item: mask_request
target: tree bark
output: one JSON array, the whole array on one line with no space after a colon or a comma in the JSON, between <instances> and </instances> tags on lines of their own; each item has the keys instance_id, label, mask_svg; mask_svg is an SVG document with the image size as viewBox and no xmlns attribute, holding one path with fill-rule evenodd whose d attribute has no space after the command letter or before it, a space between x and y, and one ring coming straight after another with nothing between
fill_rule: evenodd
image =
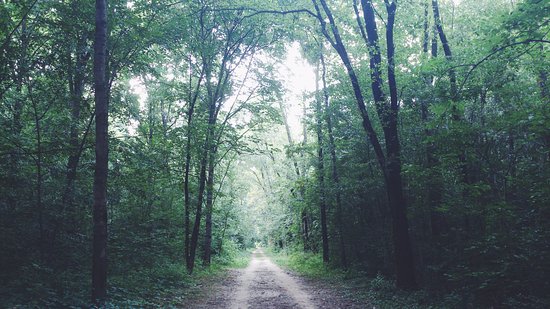
<instances>
[{"instance_id":1,"label":"tree bark","mask_svg":"<svg viewBox=\"0 0 550 309\"><path fill-rule=\"evenodd\" d=\"M444 31L440 15L438 1L436 0L432 0L432 6L434 18L434 23L441 42L443 47L443 49L445 56L448 61L452 61L453 58L449 43ZM456 73L452 66L449 70L449 75L450 81L451 99L454 103L458 98L458 92L456 80ZM453 103L453 112L456 112L456 108Z\"/></svg>"},{"instance_id":2,"label":"tree bark","mask_svg":"<svg viewBox=\"0 0 550 309\"><path fill-rule=\"evenodd\" d=\"M20 63L17 67L14 63L13 68L12 67L16 91L20 95L14 100L13 107L12 132L13 136L16 140L20 140L20 135L23 128L21 120L23 109L23 86L24 80L28 73L29 67L27 57L29 41L29 36L27 28L27 13L22 17L21 24L21 37L20 35L21 47ZM8 175L10 189L8 193L7 199L10 210L15 211L18 206L18 200L17 193L21 185L22 180L19 176L19 158L17 154L14 153L10 155L10 165ZM7 38L4 44L10 42Z\"/></svg>"},{"instance_id":3,"label":"tree bark","mask_svg":"<svg viewBox=\"0 0 550 309\"><path fill-rule=\"evenodd\" d=\"M75 53L74 67L70 69L69 80L68 80L71 98L70 97L71 120L69 139L69 145L70 153L67 161L66 182L61 201L61 209L60 214L63 214L67 208L71 209L74 201L74 188L77 175L77 171L82 151L89 127L88 126L81 142L79 139L79 124L81 120L81 108L83 97L85 82L85 74L86 64L89 58L89 53L87 50L86 35L82 35L78 40ZM69 55L68 59L72 66L73 61L71 56ZM52 237L56 236L55 232Z\"/></svg>"},{"instance_id":4,"label":"tree bark","mask_svg":"<svg viewBox=\"0 0 550 309\"><path fill-rule=\"evenodd\" d=\"M539 70L538 83L540 90L540 94L541 98L543 101L543 103L549 103L544 101L548 101L548 70L547 68L541 67ZM541 52L541 63L545 63L544 61L546 57L546 56L543 43L542 45L541 43L539 48Z\"/></svg>"},{"instance_id":5,"label":"tree bark","mask_svg":"<svg viewBox=\"0 0 550 309\"><path fill-rule=\"evenodd\" d=\"M211 78L212 74L211 69L206 62L207 60L203 59L205 66L205 79L207 91L209 96L208 109L207 130L200 163L199 184L199 189L197 195L197 205L192 233L190 238L189 255L187 267L189 273L191 274L194 268L196 253L200 231L200 224L202 216L202 208L204 200L204 194L206 189L207 173L207 169L210 155L212 157L212 147L214 140L215 126L217 114L218 89L224 73L220 71L220 77L218 80L218 85L214 94L212 91ZM220 70L224 69L227 54L225 54Z\"/></svg>"},{"instance_id":6,"label":"tree bark","mask_svg":"<svg viewBox=\"0 0 550 309\"><path fill-rule=\"evenodd\" d=\"M92 297L92 302L99 306L103 305L107 296L107 187L108 165L108 107L109 103L108 84L106 78L106 55L107 33L107 0L96 0L95 34L94 47L94 73L96 116L96 145L95 149L96 159L93 192L94 196L93 219L93 236Z\"/></svg>"},{"instance_id":7,"label":"tree bark","mask_svg":"<svg viewBox=\"0 0 550 309\"><path fill-rule=\"evenodd\" d=\"M323 142L324 138L322 127L322 112L323 114L321 99L319 92L320 92L319 82L320 82L319 72L320 68L318 62L316 73L316 90L317 94L316 99L316 110L315 112L317 137L318 141L317 145L318 147L318 161L317 165L318 175L319 197L319 203L321 227L323 263L328 263L330 259L329 250L328 236L326 206L326 200L324 160Z\"/></svg>"},{"instance_id":8,"label":"tree bark","mask_svg":"<svg viewBox=\"0 0 550 309\"><path fill-rule=\"evenodd\" d=\"M205 230L204 247L203 264L208 267L211 262L212 233L212 223L213 201L214 181L215 161L216 147L214 146L209 156L208 169L208 174L206 188L206 202L205 225Z\"/></svg>"},{"instance_id":9,"label":"tree bark","mask_svg":"<svg viewBox=\"0 0 550 309\"><path fill-rule=\"evenodd\" d=\"M327 25L323 18L319 18L318 21L320 22L323 34L331 44L338 54L345 67L352 86L357 103L362 119L362 124L367 134L368 138L374 149L378 161L381 166L385 166L385 157L377 135L375 131L367 111L359 80L351 62L349 55L344 45L335 22L333 15L325 0L319 0L328 18L334 38L332 38L327 29ZM321 12L316 0L312 0L318 15L321 16Z\"/></svg>"},{"instance_id":10,"label":"tree bark","mask_svg":"<svg viewBox=\"0 0 550 309\"><path fill-rule=\"evenodd\" d=\"M44 260L45 254L45 232L44 211L44 207L42 199L42 187L43 183L42 164L42 142L41 119L40 113L38 109L37 103L33 96L31 83L30 82L27 86L30 98L32 104L34 121L36 138L36 157L35 161L36 167L36 205L38 213L39 237L39 248L41 259Z\"/></svg>"},{"instance_id":11,"label":"tree bark","mask_svg":"<svg viewBox=\"0 0 550 309\"><path fill-rule=\"evenodd\" d=\"M381 75L378 71L381 66L381 61L375 17L372 2L367 0L362 1L367 37L369 41L369 49L374 53L371 59L372 87L375 101L382 124L386 145L386 187L392 218L392 227L396 268L397 286L408 290L416 288L414 257L409 232L406 205L403 189L401 170L400 144L398 136L398 113L399 109L395 73L395 48L393 35L396 10L396 2L385 1L386 8L388 16L386 24L386 36L388 79L390 94L390 102L389 109L382 89Z\"/></svg>"},{"instance_id":12,"label":"tree bark","mask_svg":"<svg viewBox=\"0 0 550 309\"><path fill-rule=\"evenodd\" d=\"M382 88L381 67L381 57L374 11L371 0L361 0L365 24L365 30L370 59L371 86L377 112L383 128L386 145L386 155L383 151L368 115L360 85L330 9L324 0L319 1L330 24L332 36L328 32L325 21L316 0L312 0L316 10L321 27L321 31L337 52L345 66L353 88L356 99L363 121L363 126L368 136L384 175L385 184L392 216L393 243L395 252L395 259L397 282L398 287L405 289L416 289L416 283L412 247L409 235L405 201L402 188L400 150L397 127L398 111L397 91L394 70L394 59L393 26L395 18L396 2L385 1L388 18L386 30L388 55L388 79L390 91L390 104L388 105Z\"/></svg>"},{"instance_id":13,"label":"tree bark","mask_svg":"<svg viewBox=\"0 0 550 309\"><path fill-rule=\"evenodd\" d=\"M437 163L437 159L434 155L436 147L431 141L427 143L425 151L426 159L425 168L430 172L430 176L431 183L428 183L427 190L427 200L430 213L430 228L431 236L435 238L439 237L442 232L444 224L444 217L437 211L437 207L440 205L442 197L441 192L441 179L439 171L435 170ZM431 51L428 49L430 33L429 20L429 0L426 0L425 5L424 17L425 21L424 26L424 38L422 51L425 55L430 51L432 60L437 57L437 30L435 22L432 29L433 37ZM421 118L426 126L430 118L429 113L429 99L425 97L421 99ZM433 76L425 77L426 87L432 87ZM433 130L425 127L424 133L429 139L433 134Z\"/></svg>"},{"instance_id":14,"label":"tree bark","mask_svg":"<svg viewBox=\"0 0 550 309\"><path fill-rule=\"evenodd\" d=\"M388 163L388 177L389 181L388 186L390 189L388 191L390 206L393 210L393 225L394 248L396 256L397 280L397 285L402 288L407 289L416 289L414 257L409 232L406 205L403 189L401 170L401 159L400 144L398 136L398 109L399 111L397 88L395 73L395 48L393 35L396 10L396 2L389 3L385 0L388 16L386 30L387 51L388 65L388 80L390 92L390 108L391 112L390 125L390 136L386 136L386 143Z\"/></svg>"},{"instance_id":15,"label":"tree bark","mask_svg":"<svg viewBox=\"0 0 550 309\"><path fill-rule=\"evenodd\" d=\"M203 60L203 62L201 70L194 93L192 91L192 64L191 57L189 57L189 85L188 102L189 106L187 114L186 144L185 149L184 185L184 251L186 266L189 270L190 264L190 197L189 180L191 161L191 148L192 122L201 84L204 75L204 71L206 64Z\"/></svg>"},{"instance_id":16,"label":"tree bark","mask_svg":"<svg viewBox=\"0 0 550 309\"><path fill-rule=\"evenodd\" d=\"M208 128L200 163L199 186L196 211L194 223L190 241L189 256L189 261L187 267L189 274L193 272L195 262L196 252L200 230L200 225L202 214L202 208L204 200L204 192L205 194L207 176L206 172L208 164L208 157L211 156L210 148L213 137L215 120L215 102L210 102L209 107Z\"/></svg>"}]
</instances>

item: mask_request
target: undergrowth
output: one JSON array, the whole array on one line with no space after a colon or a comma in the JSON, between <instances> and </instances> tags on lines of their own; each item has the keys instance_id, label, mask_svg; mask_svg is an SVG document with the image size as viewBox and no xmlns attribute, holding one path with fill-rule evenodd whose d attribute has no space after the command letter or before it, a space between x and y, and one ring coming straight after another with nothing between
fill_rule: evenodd
<instances>
[{"instance_id":1,"label":"undergrowth","mask_svg":"<svg viewBox=\"0 0 550 309\"><path fill-rule=\"evenodd\" d=\"M228 251L221 255L214 255L210 267L205 267L198 258L197 265L192 275L188 274L184 263L168 263L156 266L148 270L138 270L120 277L110 278L113 286L110 292L110 304L113 308L128 307L171 308L179 307L201 296L204 291L203 287L208 286L210 281L217 280L229 268L242 268L248 264L250 257L250 251L234 249Z\"/></svg>"},{"instance_id":2,"label":"undergrowth","mask_svg":"<svg viewBox=\"0 0 550 309\"><path fill-rule=\"evenodd\" d=\"M184 261L166 258L160 255L155 256L154 262L146 263L139 267L129 267L127 263L112 263L111 272L108 279L108 301L103 308L181 308L200 297L209 283L219 279L228 268L242 268L248 264L250 257L250 251L239 249L228 244L222 254L214 255L210 267L203 266L199 257L193 274L189 276ZM82 267L79 271L71 269L57 272L36 265L21 275L20 279L10 281L8 285L0 289L0 308L90 308L90 273L88 267Z\"/></svg>"},{"instance_id":3,"label":"undergrowth","mask_svg":"<svg viewBox=\"0 0 550 309\"><path fill-rule=\"evenodd\" d=\"M460 298L453 294L448 295L444 297L434 295L425 290L410 292L404 291L396 288L394 282L379 274L373 277L358 269L351 268L347 270L337 268L324 264L320 255L318 254L289 250L274 251L270 249L266 249L266 253L279 265L292 270L302 275L307 277L325 281L342 292L347 297L363 304L369 308L385 309L402 308L418 309L423 308L468 308L468 305L461 303Z\"/></svg>"}]
</instances>

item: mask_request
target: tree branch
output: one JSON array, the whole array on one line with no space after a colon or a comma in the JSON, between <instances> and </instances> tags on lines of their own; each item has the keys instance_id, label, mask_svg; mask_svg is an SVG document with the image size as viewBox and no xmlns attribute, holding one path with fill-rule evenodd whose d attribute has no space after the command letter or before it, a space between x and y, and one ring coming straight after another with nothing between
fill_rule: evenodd
<instances>
[{"instance_id":1,"label":"tree branch","mask_svg":"<svg viewBox=\"0 0 550 309\"><path fill-rule=\"evenodd\" d=\"M493 56L498 53L510 47L527 44L534 43L550 43L550 41L541 39L529 39L523 41L511 43L500 47L494 50L490 53L477 62L468 66L471 66L461 84L460 89L460 93L465 85L465 84L471 75L473 71L483 63L488 60Z\"/></svg>"}]
</instances>

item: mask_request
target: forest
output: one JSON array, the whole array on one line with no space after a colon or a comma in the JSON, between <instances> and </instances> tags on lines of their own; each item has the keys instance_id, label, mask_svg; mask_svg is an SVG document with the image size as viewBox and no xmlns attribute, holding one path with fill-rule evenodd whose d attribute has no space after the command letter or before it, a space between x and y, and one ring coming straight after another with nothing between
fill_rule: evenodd
<instances>
[{"instance_id":1,"label":"forest","mask_svg":"<svg viewBox=\"0 0 550 309\"><path fill-rule=\"evenodd\" d=\"M0 308L219 308L194 306L204 293L216 293L206 285L249 263L252 250L259 248L284 268L311 279L354 286L349 294L359 302L358 308L550 308L550 92L548 81L550 62L550 0L0 0Z\"/></svg>"}]
</instances>

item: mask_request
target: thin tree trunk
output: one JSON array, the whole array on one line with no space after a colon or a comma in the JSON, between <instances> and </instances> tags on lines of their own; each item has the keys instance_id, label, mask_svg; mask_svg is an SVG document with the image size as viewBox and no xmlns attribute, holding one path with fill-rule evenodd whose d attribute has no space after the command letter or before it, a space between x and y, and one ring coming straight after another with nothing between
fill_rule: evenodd
<instances>
[{"instance_id":1,"label":"thin tree trunk","mask_svg":"<svg viewBox=\"0 0 550 309\"><path fill-rule=\"evenodd\" d=\"M388 70L388 82L390 93L390 104L388 108L382 88L382 83L380 71L381 61L375 17L372 2L367 0L362 0L362 4L369 49L372 55L370 65L372 77L372 89L379 116L381 120L386 144L386 159L385 172L386 187L392 218L392 226L397 282L397 286L404 289L416 289L416 284L413 252L409 232L405 198L404 197L401 170L400 144L398 137L398 128L397 124L399 107L398 103L394 61L395 49L393 36L396 8L396 2L385 1L386 8L388 15L386 26L386 38Z\"/></svg>"},{"instance_id":2,"label":"thin tree trunk","mask_svg":"<svg viewBox=\"0 0 550 309\"><path fill-rule=\"evenodd\" d=\"M302 215L302 222L304 229L304 251L312 250L317 248L313 248L311 241L310 232L310 222L311 220L310 215L308 212L307 205L305 202L305 189L307 185L308 177L304 178L305 184L301 185L299 191L303 202ZM300 157L302 161L302 170L305 171L306 169L305 162L303 161L304 153L304 149L307 144L307 127L304 121L302 121L302 132L303 136L302 145L302 149L300 149ZM307 115L306 105L304 100L302 103L303 113L304 120Z\"/></svg>"},{"instance_id":3,"label":"thin tree trunk","mask_svg":"<svg viewBox=\"0 0 550 309\"><path fill-rule=\"evenodd\" d=\"M35 161L36 167L36 205L38 212L39 236L39 247L41 259L44 260L45 254L45 246L44 207L42 199L42 186L43 182L42 167L42 135L40 122L41 118L39 114L37 103L33 97L32 91L32 87L29 82L28 86L29 94L31 98L34 119L36 139L36 157Z\"/></svg>"},{"instance_id":4,"label":"thin tree trunk","mask_svg":"<svg viewBox=\"0 0 550 309\"><path fill-rule=\"evenodd\" d=\"M538 83L540 90L540 95L543 101L543 103L548 103L548 84L547 86L548 78L548 69L543 67L539 69ZM545 63L544 61L546 56L543 44L540 44L541 58L540 63Z\"/></svg>"},{"instance_id":5,"label":"thin tree trunk","mask_svg":"<svg viewBox=\"0 0 550 309\"><path fill-rule=\"evenodd\" d=\"M316 115L316 127L318 143L318 162L317 166L318 174L319 198L319 204L321 224L322 248L323 262L328 263L330 259L329 250L328 236L326 206L326 198L324 160L323 142L324 138L322 127L322 115L323 111L322 107L321 98L319 94L320 90L319 84L320 80L319 72L320 68L318 62L316 73L316 91L317 93L315 117Z\"/></svg>"},{"instance_id":6,"label":"thin tree trunk","mask_svg":"<svg viewBox=\"0 0 550 309\"><path fill-rule=\"evenodd\" d=\"M403 189L401 170L401 158L400 145L398 137L398 98L395 71L395 48L393 35L396 9L396 2L390 4L386 0L386 7L388 12L388 16L386 30L387 50L388 66L388 80L390 92L391 105L390 106L392 115L389 128L390 136L385 137L387 151L389 188L388 193L390 202L390 206L393 210L393 233L396 258L397 276L397 285L405 289L415 289L416 285L414 259L408 225L406 205Z\"/></svg>"},{"instance_id":7,"label":"thin tree trunk","mask_svg":"<svg viewBox=\"0 0 550 309\"><path fill-rule=\"evenodd\" d=\"M206 189L206 205L205 228L204 249L203 262L206 267L210 266L211 260L212 234L212 222L213 202L214 180L215 160L216 148L215 146L209 156L208 169L208 175Z\"/></svg>"},{"instance_id":8,"label":"thin tree trunk","mask_svg":"<svg viewBox=\"0 0 550 309\"><path fill-rule=\"evenodd\" d=\"M427 54L428 52L429 38L429 5L428 0L424 0L423 7L424 5L424 11L423 36L422 49L423 53Z\"/></svg>"},{"instance_id":9,"label":"thin tree trunk","mask_svg":"<svg viewBox=\"0 0 550 309\"><path fill-rule=\"evenodd\" d=\"M223 249L223 240L225 237L226 230L228 225L229 212L227 211L225 214L223 224L221 231L221 233L218 244L218 250L219 254L221 254Z\"/></svg>"},{"instance_id":10,"label":"thin tree trunk","mask_svg":"<svg viewBox=\"0 0 550 309\"><path fill-rule=\"evenodd\" d=\"M13 111L12 132L13 136L16 140L20 140L20 135L23 127L22 125L21 118L23 110L23 84L28 72L27 52L29 43L29 37L27 29L27 15L25 14L21 21L21 48L20 67L13 67L14 76L13 77L16 82L16 91L19 95L14 101ZM18 208L17 207L19 198L17 193L21 187L21 179L19 176L19 156L14 153L10 155L10 162L11 162L8 173L9 183L10 189L7 198L9 207L12 211Z\"/></svg>"},{"instance_id":11,"label":"thin tree trunk","mask_svg":"<svg viewBox=\"0 0 550 309\"><path fill-rule=\"evenodd\" d=\"M71 113L71 120L69 138L69 155L67 161L65 183L57 216L54 221L54 226L50 241L51 247L55 250L57 236L62 225L69 220L74 220L75 209L73 209L74 203L75 182L76 182L78 167L85 143L93 121L95 117L94 113L91 114L88 124L81 140L79 138L79 126L81 119L81 107L83 99L86 71L86 65L90 57L90 53L87 49L87 35L83 34L78 38L75 51L69 50L67 58L69 65L68 83L70 92L70 98L69 105ZM68 219L65 215L67 208L72 212ZM75 55L74 60L72 55L73 51Z\"/></svg>"},{"instance_id":12,"label":"thin tree trunk","mask_svg":"<svg viewBox=\"0 0 550 309\"><path fill-rule=\"evenodd\" d=\"M204 74L205 62L203 62L201 70L194 93L192 91L192 64L191 57L189 57L189 87L188 100L189 108L187 114L187 121L185 155L184 182L184 254L187 268L189 269L190 263L190 254L189 250L190 244L190 195L189 180L191 161L191 148L192 122L194 114L196 102L198 98L199 90Z\"/></svg>"},{"instance_id":13,"label":"thin tree trunk","mask_svg":"<svg viewBox=\"0 0 550 309\"><path fill-rule=\"evenodd\" d=\"M290 147L294 146L294 143L292 137L290 128L284 107L282 103L283 102L279 100L279 109L280 107L283 122L287 136L287 139ZM296 175L299 177L300 176L300 172L298 163L292 154L291 159L292 159Z\"/></svg>"},{"instance_id":14,"label":"thin tree trunk","mask_svg":"<svg viewBox=\"0 0 550 309\"><path fill-rule=\"evenodd\" d=\"M375 131L367 111L359 80L351 62L351 60L341 38L333 16L325 0L319 0L329 20L334 39L330 35L327 30L326 23L323 18L319 19L322 29L323 34L337 52L345 67L348 74L362 119L362 124L367 134L367 136L374 149L378 161L381 166L385 166L385 157L377 135ZM317 4L316 0L313 0L315 8L319 16L322 14Z\"/></svg>"},{"instance_id":15,"label":"thin tree trunk","mask_svg":"<svg viewBox=\"0 0 550 309\"><path fill-rule=\"evenodd\" d=\"M200 230L200 223L202 215L202 210L203 198L205 190L206 184L206 178L207 158L209 154L208 147L210 140L208 132L207 136L202 154L200 164L199 182L199 186L197 204L194 223L189 246L189 256L187 265L187 269L190 274L192 274L194 267L195 262L196 252Z\"/></svg>"},{"instance_id":16,"label":"thin tree trunk","mask_svg":"<svg viewBox=\"0 0 550 309\"><path fill-rule=\"evenodd\" d=\"M200 163L199 186L197 204L194 223L190 241L189 256L189 261L187 267L189 273L193 272L195 262L196 252L200 230L200 225L202 214L202 206L204 199L204 195L206 187L207 176L206 172L209 158L212 154L212 145L214 138L214 133L216 118L216 106L217 98L213 96L209 89L210 99L208 110L207 132ZM211 75L207 68L206 76L207 88L210 89L209 83Z\"/></svg>"},{"instance_id":17,"label":"thin tree trunk","mask_svg":"<svg viewBox=\"0 0 550 309\"><path fill-rule=\"evenodd\" d=\"M427 189L427 200L430 213L430 228L431 236L436 238L440 236L444 223L444 218L437 210L442 198L440 184L440 174L438 170L436 170L437 160L434 156L436 149L434 143L428 142L425 149L426 161L425 168L429 171L432 176L430 177L431 183L428 184ZM425 0L424 15L425 22L424 25L424 38L422 52L427 55L429 51L428 49L430 32L429 21L429 0ZM421 118L425 126L427 126L429 119L429 107L428 98L422 98L421 103ZM437 57L437 28L435 22L433 28L433 36L431 52L431 58L434 59ZM432 87L433 76L425 77L425 82L427 87ZM433 135L433 130L426 127L424 131L425 135L429 138Z\"/></svg>"},{"instance_id":18,"label":"thin tree trunk","mask_svg":"<svg viewBox=\"0 0 550 309\"><path fill-rule=\"evenodd\" d=\"M307 212L304 207L301 211L300 215L302 232L303 246L304 251L310 250L309 229L308 219ZM284 107L281 101L278 101L279 105L288 141L290 147L294 147L294 141L293 141L290 128ZM298 162L292 153L290 157L293 163L294 168L297 178L300 178L300 171ZM304 199L304 192L302 187L299 191L302 202Z\"/></svg>"},{"instance_id":19,"label":"thin tree trunk","mask_svg":"<svg viewBox=\"0 0 550 309\"><path fill-rule=\"evenodd\" d=\"M448 61L452 61L453 58L449 43L444 31L440 16L438 1L436 0L432 0L432 6L434 18L434 23L441 42L443 47L443 49L445 56ZM458 92L456 80L456 73L452 66L449 70L449 75L451 87L451 99L455 102L458 98ZM457 109L453 103L453 111L456 112L454 109Z\"/></svg>"},{"instance_id":20,"label":"thin tree trunk","mask_svg":"<svg viewBox=\"0 0 550 309\"><path fill-rule=\"evenodd\" d=\"M331 161L331 176L335 191L336 213L336 222L338 231L338 235L340 259L343 267L347 269L347 258L345 240L343 230L344 230L343 223L343 214L341 196L341 190L338 170L337 165L336 148L333 130L332 118L329 103L329 95L327 87L326 74L326 66L323 52L321 49L320 58L322 69L322 82L324 102L324 113L328 136L328 145Z\"/></svg>"},{"instance_id":21,"label":"thin tree trunk","mask_svg":"<svg viewBox=\"0 0 550 309\"><path fill-rule=\"evenodd\" d=\"M96 116L96 159L93 190L94 196L93 219L93 244L92 289L92 302L100 307L105 302L107 295L107 187L108 165L108 109L109 101L108 84L106 78L106 54L107 32L107 0L96 0L96 6L94 52L94 72Z\"/></svg>"},{"instance_id":22,"label":"thin tree trunk","mask_svg":"<svg viewBox=\"0 0 550 309\"><path fill-rule=\"evenodd\" d=\"M451 62L453 58L452 52L447 38L444 31L440 16L439 9L438 0L432 0L432 6L435 26L441 42L442 44L444 53L447 61ZM451 110L451 116L453 121L461 121L462 117L459 110L457 105L458 97L458 90L456 80L456 73L452 66L449 70L450 86L451 99L452 103ZM459 161L461 165L462 172L462 176L464 183L469 183L468 168L468 164L466 159L466 155L463 149L459 157Z\"/></svg>"},{"instance_id":23,"label":"thin tree trunk","mask_svg":"<svg viewBox=\"0 0 550 309\"><path fill-rule=\"evenodd\" d=\"M77 170L82 152L82 145L78 137L79 133L78 126L80 122L81 114L81 106L85 82L85 74L86 64L90 55L86 50L86 37L84 34L77 42L76 54L74 62L74 69L70 77L69 82L71 93L70 105L71 111L71 124L69 138L69 142L70 154L67 161L66 182L65 189L62 198L62 214L67 207L71 208L74 200L74 186L77 174Z\"/></svg>"}]
</instances>

